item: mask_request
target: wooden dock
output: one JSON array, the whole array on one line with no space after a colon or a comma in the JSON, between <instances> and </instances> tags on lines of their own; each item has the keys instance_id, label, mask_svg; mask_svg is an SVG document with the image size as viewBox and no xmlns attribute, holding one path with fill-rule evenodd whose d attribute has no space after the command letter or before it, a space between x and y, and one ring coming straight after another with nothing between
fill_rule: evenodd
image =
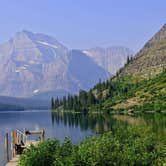
<instances>
[{"instance_id":1,"label":"wooden dock","mask_svg":"<svg viewBox=\"0 0 166 166\"><path fill-rule=\"evenodd\" d=\"M8 133L6 133L5 138L6 157L6 162L7 160L6 166L17 166L18 164L19 158L24 149L28 148L31 145L36 145L40 142L44 140L45 131L43 130L39 130L29 131L25 129L24 130L23 132L18 130L13 130L12 134L10 135L12 136L11 141L12 139L11 144L12 145L11 148L12 158L9 162L9 142ZM37 140L33 140L27 139L29 138L27 137L32 135L39 135L39 139Z\"/></svg>"},{"instance_id":2,"label":"wooden dock","mask_svg":"<svg viewBox=\"0 0 166 166\"><path fill-rule=\"evenodd\" d=\"M11 160L5 165L8 166L17 166L19 159L19 155L18 155L14 157L13 156L12 160Z\"/></svg>"}]
</instances>

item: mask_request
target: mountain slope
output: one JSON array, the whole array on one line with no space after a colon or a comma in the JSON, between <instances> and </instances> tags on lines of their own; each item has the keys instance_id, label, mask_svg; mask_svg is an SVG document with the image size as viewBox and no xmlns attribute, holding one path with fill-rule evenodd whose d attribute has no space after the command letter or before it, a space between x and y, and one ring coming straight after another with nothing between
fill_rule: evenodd
<instances>
[{"instance_id":1,"label":"mountain slope","mask_svg":"<svg viewBox=\"0 0 166 166\"><path fill-rule=\"evenodd\" d=\"M115 111L124 110L150 111L166 111L166 102L165 104L166 98L166 25L164 25L159 32L154 35L145 45L138 54L119 71L119 74L109 81L109 83L104 88L104 85L100 85L102 88L102 92L100 92L99 88L94 90L97 94L97 98L102 94L102 106L103 110L117 110Z\"/></svg>"},{"instance_id":2,"label":"mountain slope","mask_svg":"<svg viewBox=\"0 0 166 166\"><path fill-rule=\"evenodd\" d=\"M39 98L35 99L34 97L34 99L30 98L19 98L4 96L0 96L0 111L21 111L25 110L40 109L50 109L51 105L50 104L50 99L48 98L44 100L40 99L39 101Z\"/></svg>"},{"instance_id":3,"label":"mountain slope","mask_svg":"<svg viewBox=\"0 0 166 166\"><path fill-rule=\"evenodd\" d=\"M144 111L142 112L149 111L158 111L158 112L162 111L166 111L166 102L165 104L166 98L166 71L163 71L163 72L147 80L143 80L139 82L136 81L135 77L131 77L124 76L122 77L118 80L114 80L111 84L116 84L116 88L115 89L111 91L111 95L109 94L102 104L103 108L103 110L126 111L124 110L139 111Z\"/></svg>"},{"instance_id":4,"label":"mountain slope","mask_svg":"<svg viewBox=\"0 0 166 166\"><path fill-rule=\"evenodd\" d=\"M111 75L107 72L102 72L105 71L104 69L100 67L96 67L96 63L89 57L87 56L79 50L73 50L69 52L69 60L68 71L72 74L73 78L77 78L78 80L82 80L77 83L80 87L80 90L83 85L84 85L85 89L87 89L91 88L91 85L95 85L99 80L99 79L103 80L103 76L102 78L101 76L105 75L105 78L107 78Z\"/></svg>"},{"instance_id":5,"label":"mountain slope","mask_svg":"<svg viewBox=\"0 0 166 166\"><path fill-rule=\"evenodd\" d=\"M91 90L87 92L83 91L77 96L69 96L67 102L65 98L63 102L63 107L69 110L82 111L86 112L89 111L99 112L104 111L108 112L113 111L126 111L130 112L137 111L156 111L160 112L162 111L166 111L166 49L166 25L164 25L162 29L154 36L136 56L134 59L129 60L121 70L113 77L109 80L102 82L100 82L96 85ZM55 104L53 108L59 107L59 103L55 99Z\"/></svg>"},{"instance_id":6,"label":"mountain slope","mask_svg":"<svg viewBox=\"0 0 166 166\"><path fill-rule=\"evenodd\" d=\"M158 33L155 34L145 45L135 57L135 59L124 68L122 69L121 73L122 75L131 74L133 75L134 74L145 78L151 75L151 76L156 75L156 74L161 72L166 65L166 24L165 24Z\"/></svg>"},{"instance_id":7,"label":"mountain slope","mask_svg":"<svg viewBox=\"0 0 166 166\"><path fill-rule=\"evenodd\" d=\"M127 61L127 58L132 56L135 54L130 49L123 47L113 47L105 48L97 47L88 50L84 50L83 53L87 54L90 57L100 66L110 73L112 75L116 74L116 73L120 68L124 66L124 65Z\"/></svg>"},{"instance_id":8,"label":"mountain slope","mask_svg":"<svg viewBox=\"0 0 166 166\"><path fill-rule=\"evenodd\" d=\"M0 45L0 74L0 95L6 96L25 97L29 97L35 95L39 93L46 93L52 91L57 91L62 90L67 91L71 93L77 92L81 89L86 89L98 82L99 78L103 80L107 78L108 73L102 68L91 60L87 55L82 53L78 53L82 60L82 65L88 64L88 70L85 70L86 66L78 65L80 62L76 55L74 51L69 50L55 39L46 35L40 34L35 34L27 31L23 31L18 33L11 39L6 43ZM82 75L87 75L89 76L87 80ZM80 71L79 73L75 74L75 72ZM69 69L74 68L74 71ZM84 70L80 70L82 68Z\"/></svg>"}]
</instances>

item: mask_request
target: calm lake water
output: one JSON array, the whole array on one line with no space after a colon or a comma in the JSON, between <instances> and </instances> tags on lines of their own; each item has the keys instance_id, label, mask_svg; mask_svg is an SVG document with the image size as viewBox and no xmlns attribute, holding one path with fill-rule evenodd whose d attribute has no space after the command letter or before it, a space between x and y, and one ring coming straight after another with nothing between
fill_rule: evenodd
<instances>
[{"instance_id":1,"label":"calm lake water","mask_svg":"<svg viewBox=\"0 0 166 166\"><path fill-rule=\"evenodd\" d=\"M15 112L6 112L0 113L0 166L5 166L4 143L4 136L6 132L10 133L14 129L24 130L22 128L26 128L30 130L41 129L45 129L46 133L46 138L56 138L62 141L65 137L69 136L73 143L78 143L86 137L97 134L107 131L111 130L111 131L115 132L117 128L122 127L120 126L126 127L129 125L143 124L148 127L151 127L152 129L157 135L162 140L166 139L166 114L146 114L134 116L120 115L106 115L102 114L102 115L97 114L89 115L80 114L60 113L53 113L48 110L44 111L37 111Z\"/></svg>"}]
</instances>

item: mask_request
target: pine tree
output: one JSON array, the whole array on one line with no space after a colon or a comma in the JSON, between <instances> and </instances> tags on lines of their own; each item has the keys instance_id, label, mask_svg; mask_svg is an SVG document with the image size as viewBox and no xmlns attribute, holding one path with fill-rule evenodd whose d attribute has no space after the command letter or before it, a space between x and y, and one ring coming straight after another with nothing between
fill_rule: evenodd
<instances>
[{"instance_id":1,"label":"pine tree","mask_svg":"<svg viewBox=\"0 0 166 166\"><path fill-rule=\"evenodd\" d=\"M93 91L89 91L87 98L88 98L87 101L87 105L89 106L95 104L96 99L95 98L92 92Z\"/></svg>"},{"instance_id":2,"label":"pine tree","mask_svg":"<svg viewBox=\"0 0 166 166\"><path fill-rule=\"evenodd\" d=\"M67 105L66 96L64 96L63 99L63 103L62 104L65 110L66 108L67 110Z\"/></svg>"},{"instance_id":3,"label":"pine tree","mask_svg":"<svg viewBox=\"0 0 166 166\"><path fill-rule=\"evenodd\" d=\"M82 89L79 93L79 97L80 103L83 108L86 108L87 106L87 92L83 90Z\"/></svg>"},{"instance_id":4,"label":"pine tree","mask_svg":"<svg viewBox=\"0 0 166 166\"><path fill-rule=\"evenodd\" d=\"M128 55L127 57L127 63L128 65L130 61L130 57Z\"/></svg>"},{"instance_id":5,"label":"pine tree","mask_svg":"<svg viewBox=\"0 0 166 166\"><path fill-rule=\"evenodd\" d=\"M52 96L51 101L51 108L54 109L54 98Z\"/></svg>"}]
</instances>

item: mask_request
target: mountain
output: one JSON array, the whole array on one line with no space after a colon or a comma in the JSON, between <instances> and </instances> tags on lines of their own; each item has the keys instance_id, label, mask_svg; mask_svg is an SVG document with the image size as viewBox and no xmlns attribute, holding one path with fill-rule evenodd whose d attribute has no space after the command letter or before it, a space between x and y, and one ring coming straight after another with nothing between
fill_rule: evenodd
<instances>
[{"instance_id":1,"label":"mountain","mask_svg":"<svg viewBox=\"0 0 166 166\"><path fill-rule=\"evenodd\" d=\"M49 109L51 107L49 98L46 99L48 100L40 99L40 101L37 97L37 99L33 98L35 99L29 98L20 98L4 96L0 96L0 111L13 111L17 110L21 111L29 109Z\"/></svg>"},{"instance_id":2,"label":"mountain","mask_svg":"<svg viewBox=\"0 0 166 166\"><path fill-rule=\"evenodd\" d=\"M114 110L118 111L122 110L123 111L127 110L129 111L133 110L140 111L166 111L166 52L166 23L145 45L136 55L136 56L127 63L118 73L118 74L109 81L101 85L97 85L93 91L97 98L102 96L102 106L103 110ZM100 90L102 86L102 93Z\"/></svg>"},{"instance_id":3,"label":"mountain","mask_svg":"<svg viewBox=\"0 0 166 166\"><path fill-rule=\"evenodd\" d=\"M39 92L35 94L31 97L30 98L30 99L34 99L38 101L39 99L42 100L46 101L50 101L52 97L57 98L57 97L61 98L68 95L70 93L71 94L73 93L63 90L57 90L53 91L41 92Z\"/></svg>"},{"instance_id":4,"label":"mountain","mask_svg":"<svg viewBox=\"0 0 166 166\"><path fill-rule=\"evenodd\" d=\"M124 66L124 65L127 61L127 58L133 56L134 54L134 52L128 48L122 47L113 47L105 48L97 47L92 49L84 50L83 53L84 53L93 59L96 63L107 71L112 75L114 75L120 68Z\"/></svg>"},{"instance_id":5,"label":"mountain","mask_svg":"<svg viewBox=\"0 0 166 166\"><path fill-rule=\"evenodd\" d=\"M105 80L109 74L109 73L97 64L89 57L80 50L69 50L55 39L49 36L42 34L36 34L26 31L19 32L6 43L0 45L0 95L4 96L25 97L30 97L39 93L47 93L47 92L63 90L69 93L73 93L77 92L81 89L87 89L98 82L98 79Z\"/></svg>"},{"instance_id":6,"label":"mountain","mask_svg":"<svg viewBox=\"0 0 166 166\"><path fill-rule=\"evenodd\" d=\"M78 96L70 97L67 101L64 98L63 106L65 109L70 110L81 111L85 112L90 111L99 112L103 111L109 112L114 111L131 113L135 111L139 111L146 112L144 111L157 112L166 111L166 49L166 25L164 25L159 32L154 35L137 54L135 58L129 58L127 62L124 67L119 70L115 76L104 82L100 82L93 87L90 91L81 91ZM59 108L59 103L56 99L54 105L53 103L53 108Z\"/></svg>"},{"instance_id":7,"label":"mountain","mask_svg":"<svg viewBox=\"0 0 166 166\"><path fill-rule=\"evenodd\" d=\"M17 105L12 105L8 104L0 103L0 112L3 111L1 112L6 111L23 111L24 109L24 108Z\"/></svg>"},{"instance_id":8,"label":"mountain","mask_svg":"<svg viewBox=\"0 0 166 166\"><path fill-rule=\"evenodd\" d=\"M84 85L85 89L90 89L92 85L94 85L96 84L94 83L99 81L99 79L103 80L109 77L110 75L107 71L100 67L89 57L85 55L82 51L78 50L71 50L69 53L69 65L68 69L72 74L73 78L77 78L78 80L82 80L77 83L77 86L78 84L80 90L83 85ZM107 72L102 72L105 71Z\"/></svg>"},{"instance_id":9,"label":"mountain","mask_svg":"<svg viewBox=\"0 0 166 166\"><path fill-rule=\"evenodd\" d=\"M166 23L161 29L161 30L154 35L145 45L136 55L133 61L126 66L126 67L122 69L121 74L124 75L128 74L137 75L145 78L151 75L152 76L157 74L161 72L166 66Z\"/></svg>"}]
</instances>

